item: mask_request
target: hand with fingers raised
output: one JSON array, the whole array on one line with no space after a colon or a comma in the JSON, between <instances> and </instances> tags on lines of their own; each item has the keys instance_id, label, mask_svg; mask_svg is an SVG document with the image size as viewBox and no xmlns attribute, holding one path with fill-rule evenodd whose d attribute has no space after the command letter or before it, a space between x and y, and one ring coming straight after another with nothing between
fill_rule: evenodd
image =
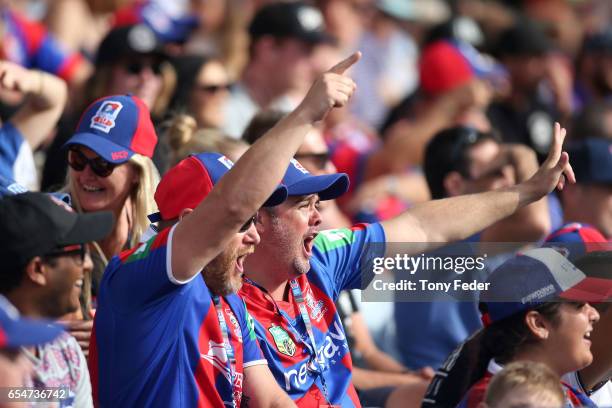
<instances>
[{"instance_id":1,"label":"hand with fingers raised","mask_svg":"<svg viewBox=\"0 0 612 408\"><path fill-rule=\"evenodd\" d=\"M553 139L550 150L546 159L535 174L528 180L524 184L528 187L528 191L534 195L535 201L551 192L556 188L562 190L566 182L575 183L576 181L574 173L570 163L568 154L562 150L563 144L566 134L566 129L561 127L559 123L555 123Z\"/></svg>"},{"instance_id":2,"label":"hand with fingers raised","mask_svg":"<svg viewBox=\"0 0 612 408\"><path fill-rule=\"evenodd\" d=\"M297 109L309 122L316 122L322 120L330 110L335 107L342 107L347 105L356 88L356 84L345 72L361 58L361 52L356 52L324 73L313 83L306 96Z\"/></svg>"}]
</instances>

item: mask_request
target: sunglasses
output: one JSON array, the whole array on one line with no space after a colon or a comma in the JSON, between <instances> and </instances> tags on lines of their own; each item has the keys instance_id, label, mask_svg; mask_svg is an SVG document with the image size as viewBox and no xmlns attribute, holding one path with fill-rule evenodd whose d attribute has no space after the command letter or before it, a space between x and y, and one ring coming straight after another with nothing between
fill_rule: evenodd
<instances>
[{"instance_id":1,"label":"sunglasses","mask_svg":"<svg viewBox=\"0 0 612 408\"><path fill-rule=\"evenodd\" d=\"M139 61L135 61L124 65L127 72L133 75L139 75L145 68L149 68L155 75L160 75L161 71L162 63L160 62L148 63L144 63Z\"/></svg>"},{"instance_id":2,"label":"sunglasses","mask_svg":"<svg viewBox=\"0 0 612 408\"><path fill-rule=\"evenodd\" d=\"M214 85L196 84L195 87L198 90L207 93L216 93L222 91L229 91L232 85L233 84L227 83L229 84L220 84Z\"/></svg>"},{"instance_id":3,"label":"sunglasses","mask_svg":"<svg viewBox=\"0 0 612 408\"><path fill-rule=\"evenodd\" d=\"M100 177L104 178L111 175L117 165L109 162L98 156L91 159L87 158L81 151L75 148L70 148L68 156L68 163L70 167L76 171L83 171L88 163L93 173Z\"/></svg>"},{"instance_id":4,"label":"sunglasses","mask_svg":"<svg viewBox=\"0 0 612 408\"><path fill-rule=\"evenodd\" d=\"M86 252L86 246L83 244L76 244L54 250L42 256L42 258L48 260L54 258L69 256L75 256L76 261L77 265L82 266L84 263Z\"/></svg>"},{"instance_id":5,"label":"sunglasses","mask_svg":"<svg viewBox=\"0 0 612 408\"><path fill-rule=\"evenodd\" d=\"M245 223L240 229L239 231L240 233L244 233L252 226L250 225L256 224L257 220L257 213L254 215L248 220Z\"/></svg>"}]
</instances>

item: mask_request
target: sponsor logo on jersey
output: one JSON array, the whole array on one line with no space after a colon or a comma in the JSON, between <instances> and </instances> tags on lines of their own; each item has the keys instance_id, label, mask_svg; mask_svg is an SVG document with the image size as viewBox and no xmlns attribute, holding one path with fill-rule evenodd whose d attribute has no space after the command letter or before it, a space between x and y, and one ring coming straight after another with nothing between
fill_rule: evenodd
<instances>
[{"instance_id":1,"label":"sponsor logo on jersey","mask_svg":"<svg viewBox=\"0 0 612 408\"><path fill-rule=\"evenodd\" d=\"M289 335L282 327L278 326L272 326L268 329L271 334L274 340L276 346L279 352L288 356L294 356L297 347Z\"/></svg>"},{"instance_id":2,"label":"sponsor logo on jersey","mask_svg":"<svg viewBox=\"0 0 612 408\"><path fill-rule=\"evenodd\" d=\"M229 307L224 310L229 317L230 322L233 328L233 332L236 337L241 344L243 342L242 333L239 323L237 319Z\"/></svg>"},{"instance_id":3,"label":"sponsor logo on jersey","mask_svg":"<svg viewBox=\"0 0 612 408\"><path fill-rule=\"evenodd\" d=\"M326 370L337 363L344 356L348 350L348 346L346 342L346 337L342 328L336 319L333 325L330 329L323 342L319 347L317 351L318 358L316 360L321 370ZM285 380L285 388L288 392L295 388L299 389L309 381L309 377L312 379L308 374L308 367L309 361L305 360L294 368L283 373Z\"/></svg>"},{"instance_id":4,"label":"sponsor logo on jersey","mask_svg":"<svg viewBox=\"0 0 612 408\"><path fill-rule=\"evenodd\" d=\"M328 309L323 300L315 300L314 296L310 287L309 287L306 294L305 299L306 303L310 309L310 315L311 319L316 320L318 323L328 310Z\"/></svg>"},{"instance_id":5,"label":"sponsor logo on jersey","mask_svg":"<svg viewBox=\"0 0 612 408\"><path fill-rule=\"evenodd\" d=\"M231 383L231 376L228 364L228 360L224 344L222 343L217 343L211 340L209 342L209 349L206 354L201 354L201 358L211 363L216 369L220 371L225 378Z\"/></svg>"}]
</instances>

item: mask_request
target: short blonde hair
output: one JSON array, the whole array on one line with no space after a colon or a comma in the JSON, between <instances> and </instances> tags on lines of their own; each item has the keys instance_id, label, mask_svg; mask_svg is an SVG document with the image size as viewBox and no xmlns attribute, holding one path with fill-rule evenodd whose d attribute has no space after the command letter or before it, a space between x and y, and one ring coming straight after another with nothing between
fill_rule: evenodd
<instances>
[{"instance_id":1,"label":"short blonde hair","mask_svg":"<svg viewBox=\"0 0 612 408\"><path fill-rule=\"evenodd\" d=\"M218 152L228 157L233 160L237 160L240 155L240 150L247 150L250 145L240 140L232 139L219 130L215 129L198 129L196 120L192 116L185 114L177 114L166 123L166 130L165 135L172 150L172 154L171 165L173 166L191 154L196 154L204 152Z\"/></svg>"},{"instance_id":2,"label":"short blonde hair","mask_svg":"<svg viewBox=\"0 0 612 408\"><path fill-rule=\"evenodd\" d=\"M520 361L508 364L504 369L493 377L487 389L485 396L485 401L489 407L496 407L502 399L506 398L509 394L518 393L535 397L540 401L550 401L560 407L564 405L565 395L561 386L560 379L549 367L544 364L531 361Z\"/></svg>"}]
</instances>

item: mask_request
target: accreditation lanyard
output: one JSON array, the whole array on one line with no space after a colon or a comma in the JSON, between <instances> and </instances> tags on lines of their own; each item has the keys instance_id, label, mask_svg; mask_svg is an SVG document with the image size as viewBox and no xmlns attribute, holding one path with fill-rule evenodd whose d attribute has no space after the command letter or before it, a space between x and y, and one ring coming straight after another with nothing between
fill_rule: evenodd
<instances>
[{"instance_id":1,"label":"accreditation lanyard","mask_svg":"<svg viewBox=\"0 0 612 408\"><path fill-rule=\"evenodd\" d=\"M227 359L227 363L229 371L230 377L230 388L232 391L232 406L236 407L235 406L234 397L233 399L234 382L236 374L235 370L236 362L234 350L229 339L229 333L225 318L222 310L221 301L219 296L213 296L213 301L215 305L216 310L219 323L221 329L224 347L226 353Z\"/></svg>"},{"instance_id":2,"label":"accreditation lanyard","mask_svg":"<svg viewBox=\"0 0 612 408\"><path fill-rule=\"evenodd\" d=\"M312 324L307 310L302 291L296 279L292 279L289 283L300 312L301 317L310 340L310 344L304 341L302 335L292 324L293 319L284 311L278 306L267 290L245 276L244 279L246 282L256 287L269 296L278 312L287 322L289 329L293 332L295 336L308 350L311 357L307 365L308 370L315 374L319 374L323 391L324 397L329 406L334 406L329 402L328 391L323 374L323 368L320 361Z\"/></svg>"}]
</instances>

